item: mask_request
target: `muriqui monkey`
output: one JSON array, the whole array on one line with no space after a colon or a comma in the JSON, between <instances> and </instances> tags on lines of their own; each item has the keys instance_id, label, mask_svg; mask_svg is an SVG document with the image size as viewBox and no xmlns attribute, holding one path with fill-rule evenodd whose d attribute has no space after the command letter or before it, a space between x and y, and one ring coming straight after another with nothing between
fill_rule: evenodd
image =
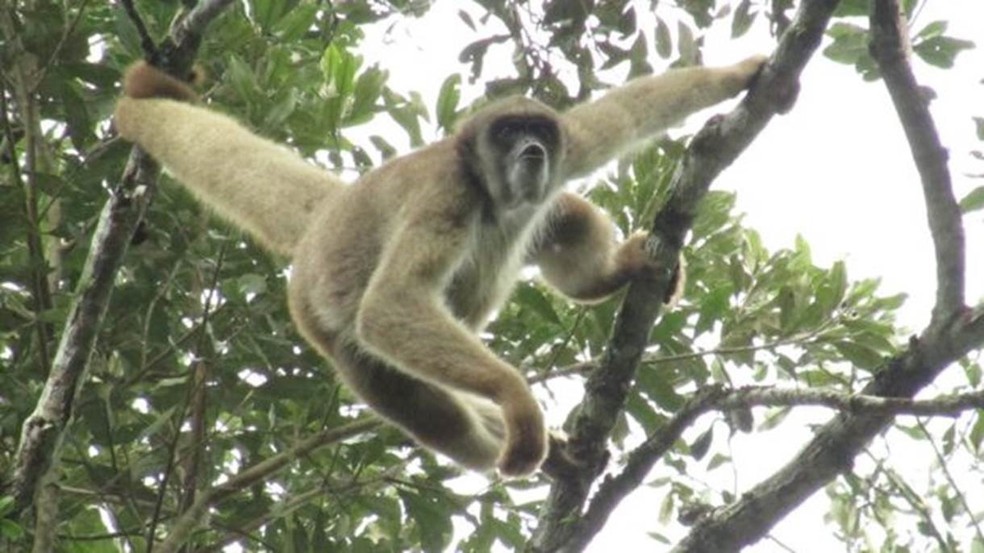
<instances>
[{"instance_id":1,"label":"muriqui monkey","mask_svg":"<svg viewBox=\"0 0 984 553\"><path fill-rule=\"evenodd\" d=\"M114 119L120 135L144 148L207 205L253 235L266 248L289 257L294 265L288 293L292 317L307 340L332 360L344 382L373 409L429 447L472 469L485 470L496 466L503 475L524 475L536 470L547 452L547 436L541 410L520 373L488 350L476 335L507 295L523 262L536 263L546 282L576 301L598 301L615 292L633 277L656 270L643 250L644 232L616 245L611 220L589 202L563 189L564 182L586 174L691 113L736 95L747 87L765 61L758 56L728 67L681 69L635 80L560 115L539 102L516 96L479 110L452 136L380 166L348 186L284 148L252 134L230 118L193 104L196 96L187 85L142 62L128 70Z\"/></svg>"}]
</instances>

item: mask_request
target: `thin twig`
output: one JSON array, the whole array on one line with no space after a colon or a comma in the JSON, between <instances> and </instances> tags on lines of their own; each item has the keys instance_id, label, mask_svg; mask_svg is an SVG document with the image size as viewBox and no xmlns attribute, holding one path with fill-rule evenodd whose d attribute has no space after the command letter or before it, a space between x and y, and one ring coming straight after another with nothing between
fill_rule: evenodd
<instances>
[{"instance_id":1,"label":"thin twig","mask_svg":"<svg viewBox=\"0 0 984 553\"><path fill-rule=\"evenodd\" d=\"M120 0L121 3L128 17L134 26L140 39L140 46L146 59L152 59L156 57L157 51L157 47L139 13L135 7L132 0Z\"/></svg>"},{"instance_id":2,"label":"thin twig","mask_svg":"<svg viewBox=\"0 0 984 553\"><path fill-rule=\"evenodd\" d=\"M980 521L968 501L963 487L958 484L948 466L947 461L936 442L935 438L929 431L923 420L918 420L917 424L926 439L929 443L940 466L942 472L950 487L956 495L965 512L970 519L976 535L978 542L984 543L984 533L982 533L981 525Z\"/></svg>"},{"instance_id":3,"label":"thin twig","mask_svg":"<svg viewBox=\"0 0 984 553\"><path fill-rule=\"evenodd\" d=\"M208 509L239 491L267 478L298 458L314 450L355 436L377 428L382 424L380 420L370 416L356 420L343 426L326 430L304 440L290 449L266 459L238 473L222 483L202 492L192 506L178 517L170 527L170 533L157 549L157 553L174 553L188 540L191 534L204 520Z\"/></svg>"},{"instance_id":4,"label":"thin twig","mask_svg":"<svg viewBox=\"0 0 984 553\"><path fill-rule=\"evenodd\" d=\"M89 0L82 0L77 7L77 11L74 18L64 29L58 43L51 53L45 64L40 67L38 73L31 90L31 94L36 93L38 88L43 81L48 69L54 64L56 59L61 53L68 39L74 32L81 20L83 16Z\"/></svg>"}]
</instances>

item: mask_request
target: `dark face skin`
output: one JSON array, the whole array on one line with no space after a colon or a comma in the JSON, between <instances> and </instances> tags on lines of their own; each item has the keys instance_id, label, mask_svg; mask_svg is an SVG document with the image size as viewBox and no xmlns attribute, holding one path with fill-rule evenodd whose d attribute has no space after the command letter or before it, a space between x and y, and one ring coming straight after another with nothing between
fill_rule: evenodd
<instances>
[{"instance_id":1,"label":"dark face skin","mask_svg":"<svg viewBox=\"0 0 984 553\"><path fill-rule=\"evenodd\" d=\"M537 204L544 200L552 188L556 169L559 145L559 128L554 120L538 115L504 116L491 121L485 138L494 156L494 173L499 185L497 190L489 190L499 206L507 209L517 207L523 204Z\"/></svg>"}]
</instances>

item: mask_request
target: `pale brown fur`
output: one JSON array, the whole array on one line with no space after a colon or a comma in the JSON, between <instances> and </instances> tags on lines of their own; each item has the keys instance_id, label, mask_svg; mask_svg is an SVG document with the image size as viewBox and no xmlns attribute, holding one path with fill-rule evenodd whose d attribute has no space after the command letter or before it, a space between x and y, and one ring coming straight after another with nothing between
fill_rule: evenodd
<instances>
[{"instance_id":1,"label":"pale brown fur","mask_svg":"<svg viewBox=\"0 0 984 553\"><path fill-rule=\"evenodd\" d=\"M582 198L561 190L564 181L587 173L692 112L736 95L747 86L765 60L757 57L729 67L685 69L639 79L560 115L533 100L511 99L480 110L455 135L383 165L348 186L281 147L257 137L227 117L204 108L160 97L189 99L192 93L181 83L141 63L129 70L115 119L120 135L141 145L209 206L256 236L264 246L293 259L289 301L294 320L307 340L332 360L345 383L378 412L425 445L472 469L485 470L497 466L504 475L526 475L537 468L546 454L547 438L541 410L520 373L486 348L476 336L507 295L523 262L537 262L545 280L563 293L579 301L597 301L612 294L634 276L655 270L642 248L644 233L617 245L609 217ZM533 200L515 200L514 173L502 174L504 153L489 129L507 119L530 123L530 133L545 146L549 178L543 179L522 172L520 192L536 197L540 183L548 189ZM515 167L541 167L521 161Z\"/></svg>"}]
</instances>

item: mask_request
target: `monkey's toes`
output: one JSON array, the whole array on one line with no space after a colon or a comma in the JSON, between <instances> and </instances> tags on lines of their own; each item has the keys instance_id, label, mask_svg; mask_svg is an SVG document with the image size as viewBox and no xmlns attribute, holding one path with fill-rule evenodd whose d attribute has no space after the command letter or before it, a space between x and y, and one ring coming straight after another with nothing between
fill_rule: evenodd
<instances>
[{"instance_id":1,"label":"monkey's toes","mask_svg":"<svg viewBox=\"0 0 984 553\"><path fill-rule=\"evenodd\" d=\"M534 447L526 447L524 448L511 449L502 455L498 463L498 469L501 474L506 477L522 477L530 475L539 468L545 456L546 452L545 447L541 450Z\"/></svg>"},{"instance_id":2,"label":"monkey's toes","mask_svg":"<svg viewBox=\"0 0 984 553\"><path fill-rule=\"evenodd\" d=\"M544 428L536 428L529 432L521 433L509 442L498 462L499 473L507 477L520 477L529 475L539 468L547 454L547 436Z\"/></svg>"}]
</instances>

